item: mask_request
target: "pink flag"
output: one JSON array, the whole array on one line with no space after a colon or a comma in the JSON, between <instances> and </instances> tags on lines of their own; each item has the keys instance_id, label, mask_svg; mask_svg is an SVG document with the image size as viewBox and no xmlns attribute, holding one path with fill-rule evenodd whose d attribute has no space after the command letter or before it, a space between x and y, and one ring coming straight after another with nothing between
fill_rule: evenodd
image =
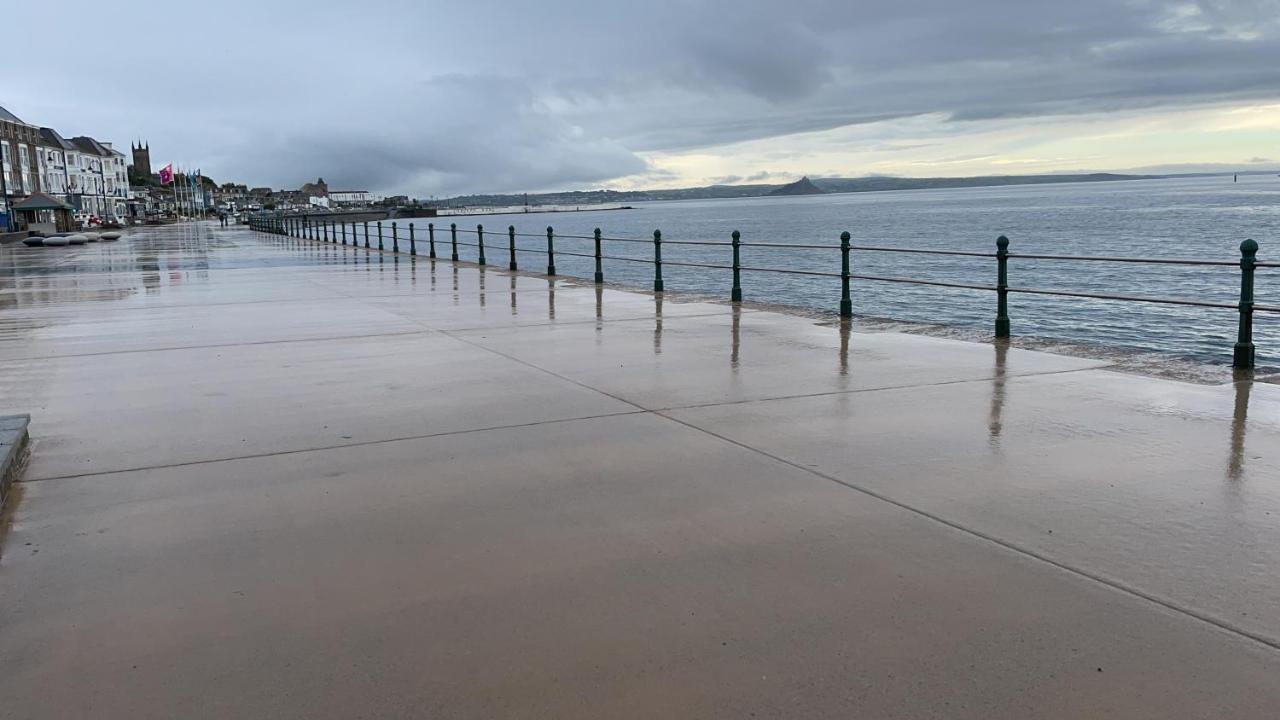
<instances>
[{"instance_id":1,"label":"pink flag","mask_svg":"<svg viewBox=\"0 0 1280 720\"><path fill-rule=\"evenodd\" d=\"M172 164L169 164L159 170L159 177L162 185L166 185L171 184L174 180L174 173L172 168Z\"/></svg>"}]
</instances>

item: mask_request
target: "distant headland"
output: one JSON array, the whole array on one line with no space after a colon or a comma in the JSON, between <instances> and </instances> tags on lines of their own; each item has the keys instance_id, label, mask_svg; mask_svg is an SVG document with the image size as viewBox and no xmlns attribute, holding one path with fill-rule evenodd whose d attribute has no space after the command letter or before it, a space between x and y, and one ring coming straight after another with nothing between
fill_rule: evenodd
<instances>
[{"instance_id":1,"label":"distant headland","mask_svg":"<svg viewBox=\"0 0 1280 720\"><path fill-rule=\"evenodd\" d=\"M769 191L766 195L773 196L807 195L822 194L828 192L816 186L807 176L806 176L795 182L781 186Z\"/></svg>"},{"instance_id":2,"label":"distant headland","mask_svg":"<svg viewBox=\"0 0 1280 720\"><path fill-rule=\"evenodd\" d=\"M789 184L756 184L714 185L685 188L626 191L606 190L580 190L532 194L477 194L453 197L440 201L440 206L508 206L534 203L539 204L578 205L675 200L734 198L948 188L983 187L1057 183L1075 183L1144 180L1218 175L1222 173L1142 174L1090 173L1086 174L1059 174L957 177L920 177L872 176L856 178L805 178Z\"/></svg>"}]
</instances>

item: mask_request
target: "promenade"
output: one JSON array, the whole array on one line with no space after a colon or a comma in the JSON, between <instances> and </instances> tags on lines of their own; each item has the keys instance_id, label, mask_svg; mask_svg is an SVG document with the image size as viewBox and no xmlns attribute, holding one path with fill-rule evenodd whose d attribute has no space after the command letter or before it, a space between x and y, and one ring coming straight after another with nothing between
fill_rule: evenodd
<instances>
[{"instance_id":1,"label":"promenade","mask_svg":"<svg viewBox=\"0 0 1280 720\"><path fill-rule=\"evenodd\" d=\"M5 718L975 718L1265 718L1280 715L1280 385L1258 380L1208 387L1114 372L1104 362L923 336L861 332L853 325L652 294L208 225L140 229L117 244L43 250L0 246L0 414L31 413L32 458L7 505L0 540L0 713Z\"/></svg>"}]
</instances>

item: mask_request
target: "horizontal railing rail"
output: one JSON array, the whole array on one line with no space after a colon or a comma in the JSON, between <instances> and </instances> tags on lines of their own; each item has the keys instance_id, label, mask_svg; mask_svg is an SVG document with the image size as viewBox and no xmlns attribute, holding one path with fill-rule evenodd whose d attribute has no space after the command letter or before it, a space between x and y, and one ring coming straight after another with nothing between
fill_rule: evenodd
<instances>
[{"instance_id":1,"label":"horizontal railing rail","mask_svg":"<svg viewBox=\"0 0 1280 720\"><path fill-rule=\"evenodd\" d=\"M663 267L721 270L732 272L731 301L742 302L741 273L769 273L839 279L841 284L839 315L852 317L851 281L897 283L997 293L995 337L1006 338L1012 334L1007 302L1009 294L1022 294L1237 310L1238 324L1232 364L1240 369L1256 366L1256 351L1253 339L1253 317L1256 312L1280 313L1280 306L1254 302L1254 275L1257 268L1280 268L1280 263L1257 261L1258 244L1250 239L1241 243L1239 260L1156 257L1147 258L1010 252L1007 236L998 236L995 252L914 248L852 244L849 232L841 233L839 244L742 241L739 231L732 231L729 241L667 239L656 229L651 238L605 236L598 228L592 235L558 234L549 226L544 233L523 233L508 225L506 232L486 230L480 223L474 229L428 222L426 228L429 257L439 258L438 246L448 247L450 261L460 261L458 247L476 248L477 264L487 265L486 251L507 253L509 270L519 270L519 254L546 255L546 275L556 276L555 255L594 260L594 283L604 283L603 261L649 264L654 268L652 290L664 292ZM1032 261L1141 264L1198 267L1238 267L1240 271L1240 294L1238 303L1051 288L1011 286L1008 281L1009 261ZM260 214L249 221L255 230L323 242L375 249L400 253L402 240L407 242L410 256L418 256L420 224L408 222L406 236L397 222L348 222L319 217ZM924 278L877 275L851 272L850 255L854 252L888 253L996 259L995 284ZM743 265L740 252L744 249L827 251L840 254L840 272ZM684 259L662 259L663 245L731 248L732 263L725 264ZM652 247L652 257L605 254L605 243L644 244ZM555 248L555 239L594 242L594 253ZM546 246L535 248L517 244L517 239L544 239Z\"/></svg>"}]
</instances>

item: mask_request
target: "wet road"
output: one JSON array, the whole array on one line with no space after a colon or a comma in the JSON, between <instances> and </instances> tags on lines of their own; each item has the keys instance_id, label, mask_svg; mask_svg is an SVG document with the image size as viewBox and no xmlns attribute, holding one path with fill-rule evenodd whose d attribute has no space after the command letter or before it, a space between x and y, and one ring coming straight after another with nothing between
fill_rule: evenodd
<instances>
[{"instance_id":1,"label":"wet road","mask_svg":"<svg viewBox=\"0 0 1280 720\"><path fill-rule=\"evenodd\" d=\"M1099 362L911 335L867 332L764 311L640 294L210 227L142 230L119 244L57 249L0 248L0 413L31 412L34 453L0 539L0 691L6 717L828 717L1067 718L1272 717L1280 700L1280 385L1264 383L1200 386L1114 373Z\"/></svg>"}]
</instances>

